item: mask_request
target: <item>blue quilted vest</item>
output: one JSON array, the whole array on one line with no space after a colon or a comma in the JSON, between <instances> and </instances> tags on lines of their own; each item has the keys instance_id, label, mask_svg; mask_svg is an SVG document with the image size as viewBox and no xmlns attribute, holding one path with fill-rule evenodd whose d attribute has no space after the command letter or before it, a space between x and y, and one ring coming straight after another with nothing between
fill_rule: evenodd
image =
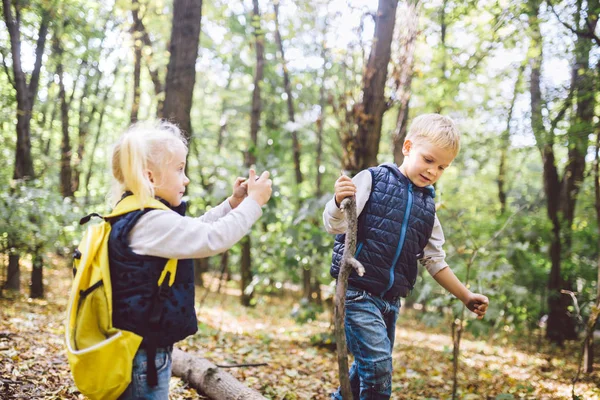
<instances>
[{"instance_id":1,"label":"blue quilted vest","mask_svg":"<svg viewBox=\"0 0 600 400\"><path fill-rule=\"evenodd\" d=\"M136 254L129 247L129 233L141 216L152 210L146 209L128 213L110 220L112 227L108 242L113 302L113 325L117 328L133 332L145 338L149 335L150 308L158 290L157 281L168 259ZM194 306L194 298L195 292L193 262L189 260L178 260L175 282L168 290L168 296L163 302L156 347L166 347L197 332L197 321ZM179 207L171 208L181 215L185 214L186 204L182 203ZM167 202L160 200L168 206Z\"/></svg>"},{"instance_id":2,"label":"blue quilted vest","mask_svg":"<svg viewBox=\"0 0 600 400\"><path fill-rule=\"evenodd\" d=\"M434 190L432 186L421 188L416 186L393 164L383 164L377 167L369 168L372 178L372 186L370 196L359 217L358 226L358 243L355 257L365 266L365 274L361 278L353 270L348 281L350 286L364 290L387 299L394 299L407 296L414 287L418 270L417 263L431 235L435 218ZM337 278L339 271L339 263L343 254L345 235L336 235L330 272L332 277Z\"/></svg>"}]
</instances>

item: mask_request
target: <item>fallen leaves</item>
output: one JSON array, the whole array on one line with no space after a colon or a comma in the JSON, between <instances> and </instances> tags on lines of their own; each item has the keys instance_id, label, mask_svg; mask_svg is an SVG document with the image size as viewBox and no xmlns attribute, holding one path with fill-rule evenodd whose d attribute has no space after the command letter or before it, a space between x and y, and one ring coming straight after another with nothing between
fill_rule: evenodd
<instances>
[{"instance_id":1,"label":"fallen leaves","mask_svg":"<svg viewBox=\"0 0 600 400\"><path fill-rule=\"evenodd\" d=\"M198 309L199 333L177 344L182 349L197 352L217 364L225 365L266 363L268 365L232 368L226 370L246 385L257 390L270 399L284 400L305 399L326 400L337 385L337 363L335 353L325 348L312 346L310 338L329 332L329 316L326 312L316 320L299 326L290 315L296 301L294 292L279 296L259 296L257 308L243 308L231 287L226 294L209 293L202 309ZM46 300L30 300L23 295L10 299L0 299L0 399L83 399L71 380L63 345L64 330L63 323L70 281L70 269L66 268L45 270L49 284ZM506 343L495 345L466 336L461 345L458 398L464 399L571 399L571 379L576 371L575 361L578 348L576 344L559 351L546 349L541 353ZM404 309L398 323L393 359L394 370L392 399L450 399L452 391L452 343L449 330L442 326L431 328L420 323ZM600 398L600 372L584 375L576 390L576 395L586 399ZM177 378L171 378L170 400L205 399ZM204 295L204 289L198 289L197 299Z\"/></svg>"}]
</instances>

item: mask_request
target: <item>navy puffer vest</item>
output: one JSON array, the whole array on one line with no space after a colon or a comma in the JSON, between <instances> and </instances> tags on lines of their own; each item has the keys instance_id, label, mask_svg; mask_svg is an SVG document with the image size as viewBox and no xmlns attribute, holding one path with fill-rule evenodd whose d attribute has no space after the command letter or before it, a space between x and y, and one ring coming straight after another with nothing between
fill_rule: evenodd
<instances>
[{"instance_id":1,"label":"navy puffer vest","mask_svg":"<svg viewBox=\"0 0 600 400\"><path fill-rule=\"evenodd\" d=\"M112 227L108 242L113 300L113 325L117 328L133 332L145 338L149 335L150 307L157 294L159 277L168 259L136 254L129 247L129 233L141 216L152 210L146 209L128 213L110 220ZM178 260L175 282L168 291L168 295L163 304L156 347L166 347L197 332L197 322L194 306L194 276L192 260ZM179 207L172 209L181 215L185 214L186 206L183 202Z\"/></svg>"},{"instance_id":2,"label":"navy puffer vest","mask_svg":"<svg viewBox=\"0 0 600 400\"><path fill-rule=\"evenodd\" d=\"M432 186L419 188L400 172L395 164L383 164L369 169L372 177L372 186L370 196L359 217L357 250L355 257L365 266L365 274L361 278L353 270L349 278L349 285L387 299L407 296L414 286L418 272L417 263L431 235L435 218L434 190ZM343 254L345 235L336 235L330 273L336 279L339 272L339 263Z\"/></svg>"}]
</instances>

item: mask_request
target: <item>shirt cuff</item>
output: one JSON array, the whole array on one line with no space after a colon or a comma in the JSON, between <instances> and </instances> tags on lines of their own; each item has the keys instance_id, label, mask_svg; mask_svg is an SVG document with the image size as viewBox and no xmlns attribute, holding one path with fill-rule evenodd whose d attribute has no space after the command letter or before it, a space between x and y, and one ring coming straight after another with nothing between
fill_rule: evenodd
<instances>
[{"instance_id":1,"label":"shirt cuff","mask_svg":"<svg viewBox=\"0 0 600 400\"><path fill-rule=\"evenodd\" d=\"M425 267L430 275L433 277L442 270L448 267L448 266L444 261L438 262L431 261L424 263Z\"/></svg>"},{"instance_id":2,"label":"shirt cuff","mask_svg":"<svg viewBox=\"0 0 600 400\"><path fill-rule=\"evenodd\" d=\"M335 200L335 196L333 199L326 204L326 210L329 215L334 218L339 219L343 218L343 213L341 209L336 205Z\"/></svg>"},{"instance_id":3,"label":"shirt cuff","mask_svg":"<svg viewBox=\"0 0 600 400\"><path fill-rule=\"evenodd\" d=\"M262 214L262 209L260 205L253 199L247 196L234 211L246 212L254 216L258 219ZM230 205L227 207L231 207Z\"/></svg>"}]
</instances>

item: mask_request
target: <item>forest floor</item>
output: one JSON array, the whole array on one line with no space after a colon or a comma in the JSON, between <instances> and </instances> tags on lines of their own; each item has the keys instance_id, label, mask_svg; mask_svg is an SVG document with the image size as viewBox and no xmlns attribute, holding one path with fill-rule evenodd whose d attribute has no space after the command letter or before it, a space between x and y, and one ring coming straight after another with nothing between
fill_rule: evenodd
<instances>
[{"instance_id":1,"label":"forest floor","mask_svg":"<svg viewBox=\"0 0 600 400\"><path fill-rule=\"evenodd\" d=\"M329 313L325 312L315 321L300 325L291 316L291 311L298 302L296 294L287 290L285 296L258 295L256 308L244 308L239 305L239 291L227 287L219 294L198 288L197 303L207 294L203 303L197 311L200 323L198 334L179 343L178 348L207 358L217 364L268 363L259 367L229 368L228 372L269 399L327 399L337 382L337 364L335 353L323 347L314 347L310 341L311 336L329 331ZM27 284L30 271L22 270L22 290L20 295L4 291L5 298L0 298L0 399L82 399L70 376L64 349L64 318L70 283L70 270L63 265L45 270L46 296L45 300L29 299ZM510 337L491 343L473 338L465 333L461 346L458 380L458 398L467 400L484 399L573 399L571 379L575 376L579 347L575 342L562 349L527 350L532 346L518 342L527 339ZM452 395L452 342L449 324L433 328L426 327L416 319L411 311L403 310L399 318L394 354L393 399L450 399ZM600 399L600 363L595 363L595 373L583 375L575 390L578 399ZM171 399L204 399L178 378L171 378Z\"/></svg>"}]
</instances>

